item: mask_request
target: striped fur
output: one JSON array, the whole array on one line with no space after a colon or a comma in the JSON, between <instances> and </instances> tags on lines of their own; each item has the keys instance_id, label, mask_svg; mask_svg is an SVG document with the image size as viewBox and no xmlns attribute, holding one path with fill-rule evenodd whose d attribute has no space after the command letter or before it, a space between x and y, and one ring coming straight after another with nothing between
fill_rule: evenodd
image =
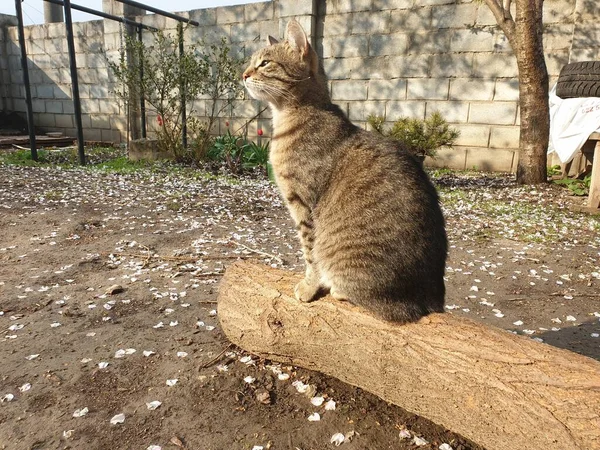
<instances>
[{"instance_id":1,"label":"striped fur","mask_svg":"<svg viewBox=\"0 0 600 450\"><path fill-rule=\"evenodd\" d=\"M319 67L318 59L299 24L292 20L288 25L288 39L280 44L271 38L272 44L254 54L243 77L246 87L253 97L268 102L273 112L273 137L270 157L277 183L297 227L306 263L305 279L295 287L298 300L311 301L329 291L336 298L347 300L370 310L384 319L401 323L417 320L431 312L443 312L445 289L443 278L447 253L447 243L443 218L436 191L419 163L396 144L352 125L339 108L331 103L325 78Z\"/></svg>"}]
</instances>

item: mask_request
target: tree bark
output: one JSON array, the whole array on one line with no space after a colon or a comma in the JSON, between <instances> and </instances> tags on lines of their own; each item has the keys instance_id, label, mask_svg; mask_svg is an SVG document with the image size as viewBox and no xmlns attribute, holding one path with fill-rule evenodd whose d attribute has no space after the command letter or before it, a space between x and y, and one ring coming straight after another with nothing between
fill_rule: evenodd
<instances>
[{"instance_id":1,"label":"tree bark","mask_svg":"<svg viewBox=\"0 0 600 450\"><path fill-rule=\"evenodd\" d=\"M385 400L431 420L474 441L490 450L589 450L600 449L600 362L520 336L448 314L433 314L414 324L398 325L383 321L348 303L336 301L330 297L311 303L300 303L293 297L293 288L300 275L245 262L233 264L228 268L220 287L218 309L222 328L232 343L262 357L322 372L371 392Z\"/></svg>"},{"instance_id":2,"label":"tree bark","mask_svg":"<svg viewBox=\"0 0 600 450\"><path fill-rule=\"evenodd\" d=\"M516 56L519 75L520 135L519 158L516 175L518 184L538 184L547 182L547 154L550 127L548 74L543 51L543 0L515 0L515 17L513 18L511 11L512 0L484 0L494 15L498 24L505 34Z\"/></svg>"}]
</instances>

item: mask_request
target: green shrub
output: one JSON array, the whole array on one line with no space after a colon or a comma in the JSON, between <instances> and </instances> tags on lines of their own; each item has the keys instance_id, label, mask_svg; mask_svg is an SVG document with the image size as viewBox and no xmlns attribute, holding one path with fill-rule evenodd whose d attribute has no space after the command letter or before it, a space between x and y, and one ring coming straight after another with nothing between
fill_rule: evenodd
<instances>
[{"instance_id":1,"label":"green shrub","mask_svg":"<svg viewBox=\"0 0 600 450\"><path fill-rule=\"evenodd\" d=\"M438 149L445 146L451 147L460 134L458 130L451 128L447 122L439 112L435 112L425 119L419 119L403 117L395 121L390 128L385 129L385 118L381 116L370 115L367 119L374 131L399 142L410 152L415 155L421 157L429 156L434 158Z\"/></svg>"},{"instance_id":2,"label":"green shrub","mask_svg":"<svg viewBox=\"0 0 600 450\"><path fill-rule=\"evenodd\" d=\"M266 175L269 150L269 143L259 144L249 140L245 137L240 135L234 135L228 130L226 134L216 137L212 145L208 150L206 154L206 158L211 161L224 163L226 168L232 173L237 174L258 168Z\"/></svg>"}]
</instances>

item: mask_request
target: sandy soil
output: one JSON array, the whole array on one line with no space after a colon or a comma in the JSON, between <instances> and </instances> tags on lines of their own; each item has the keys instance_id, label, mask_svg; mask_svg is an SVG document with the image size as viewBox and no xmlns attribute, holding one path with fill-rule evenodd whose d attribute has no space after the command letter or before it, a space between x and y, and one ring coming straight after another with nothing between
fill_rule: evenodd
<instances>
[{"instance_id":1,"label":"sandy soil","mask_svg":"<svg viewBox=\"0 0 600 450\"><path fill-rule=\"evenodd\" d=\"M302 450L336 448L329 440L337 433L347 436L340 449L480 449L477 445L358 389L311 371L272 364L231 346L219 330L216 302L219 280L227 265L238 258L251 258L298 271L303 269L292 225L274 187L265 181L218 179L198 171L155 168L122 175L94 170L0 166L0 422L0 449L298 449ZM452 246L447 271L447 313L463 315L600 360L600 219L571 212L568 205L582 201L557 186L518 187L506 176L436 174L435 179L441 191ZM299 380L314 386L310 396L299 393L292 383ZM125 419L122 423L110 424L114 417ZM318 412L320 421L308 420Z\"/></svg>"}]
</instances>

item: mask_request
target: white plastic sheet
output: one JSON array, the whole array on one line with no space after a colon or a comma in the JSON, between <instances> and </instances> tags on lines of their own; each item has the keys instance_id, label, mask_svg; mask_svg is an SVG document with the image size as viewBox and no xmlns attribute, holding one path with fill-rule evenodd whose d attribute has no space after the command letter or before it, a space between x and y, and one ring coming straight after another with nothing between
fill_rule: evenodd
<instances>
[{"instance_id":1,"label":"white plastic sheet","mask_svg":"<svg viewBox=\"0 0 600 450\"><path fill-rule=\"evenodd\" d=\"M600 97L587 97L567 99L562 99L556 95L556 86L554 86L549 94L550 114L550 136L548 153L556 152L560 160L563 164L571 161L593 132L600 132Z\"/></svg>"}]
</instances>

